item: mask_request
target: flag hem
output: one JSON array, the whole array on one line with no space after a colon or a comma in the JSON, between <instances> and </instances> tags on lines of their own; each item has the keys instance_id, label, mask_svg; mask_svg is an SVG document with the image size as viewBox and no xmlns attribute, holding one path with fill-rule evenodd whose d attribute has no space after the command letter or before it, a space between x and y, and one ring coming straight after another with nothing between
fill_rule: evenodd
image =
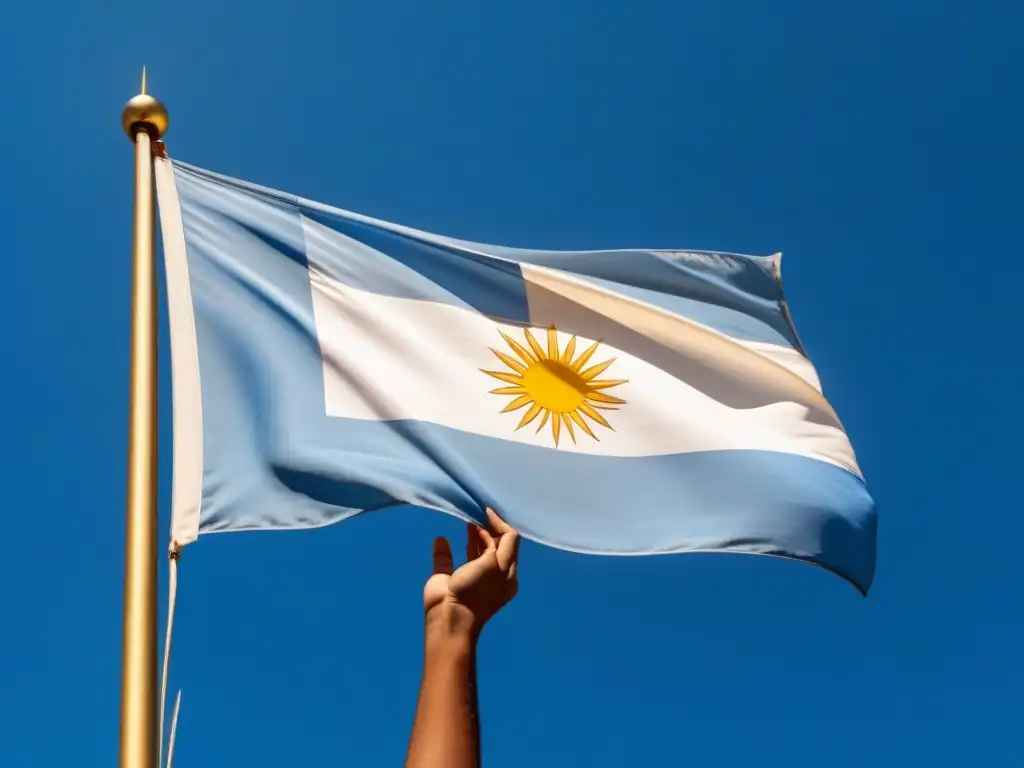
<instances>
[{"instance_id":1,"label":"flag hem","mask_svg":"<svg viewBox=\"0 0 1024 768\"><path fill-rule=\"evenodd\" d=\"M171 550L175 551L198 539L202 492L203 452L202 401L196 329L181 210L171 160L156 156L154 163L163 245L170 335L171 357L173 448L173 472L171 514Z\"/></svg>"},{"instance_id":2,"label":"flag hem","mask_svg":"<svg viewBox=\"0 0 1024 768\"><path fill-rule=\"evenodd\" d=\"M775 279L779 286L780 293L779 306L785 320L792 334L795 345L795 349L806 358L809 359L806 349L801 340L790 311L788 302L786 298L784 286L782 278L782 252L778 252L769 257L772 268L772 272Z\"/></svg>"}]
</instances>

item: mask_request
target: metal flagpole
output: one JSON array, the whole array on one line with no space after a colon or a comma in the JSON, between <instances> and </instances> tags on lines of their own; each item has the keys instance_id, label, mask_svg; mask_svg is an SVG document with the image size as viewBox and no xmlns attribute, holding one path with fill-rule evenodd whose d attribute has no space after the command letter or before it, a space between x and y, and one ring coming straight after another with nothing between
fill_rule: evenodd
<instances>
[{"instance_id":1,"label":"metal flagpole","mask_svg":"<svg viewBox=\"0 0 1024 768\"><path fill-rule=\"evenodd\" d=\"M152 142L158 140L168 127L168 112L162 103L146 93L146 74L143 68L141 93L129 101L122 112L122 126L135 145L133 252L126 531L120 731L120 768L157 768L157 441L157 305L155 272L154 205Z\"/></svg>"}]
</instances>

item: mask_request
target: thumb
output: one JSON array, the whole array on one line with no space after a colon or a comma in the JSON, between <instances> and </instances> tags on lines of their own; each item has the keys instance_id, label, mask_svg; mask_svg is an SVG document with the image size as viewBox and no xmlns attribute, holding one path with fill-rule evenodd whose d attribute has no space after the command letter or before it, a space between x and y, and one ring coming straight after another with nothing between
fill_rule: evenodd
<instances>
[{"instance_id":1,"label":"thumb","mask_svg":"<svg viewBox=\"0 0 1024 768\"><path fill-rule=\"evenodd\" d=\"M449 575L453 574L453 559L450 545L446 538L442 537L438 537L434 539L433 550L433 573Z\"/></svg>"}]
</instances>

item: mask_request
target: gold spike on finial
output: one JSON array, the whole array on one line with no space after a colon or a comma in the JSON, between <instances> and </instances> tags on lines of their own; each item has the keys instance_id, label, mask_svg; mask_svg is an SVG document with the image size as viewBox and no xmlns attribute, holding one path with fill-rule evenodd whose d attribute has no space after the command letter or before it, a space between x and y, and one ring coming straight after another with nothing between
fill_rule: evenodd
<instances>
[{"instance_id":1,"label":"gold spike on finial","mask_svg":"<svg viewBox=\"0 0 1024 768\"><path fill-rule=\"evenodd\" d=\"M147 88L146 67L144 64L142 70L141 87L140 94L145 95L147 94Z\"/></svg>"}]
</instances>

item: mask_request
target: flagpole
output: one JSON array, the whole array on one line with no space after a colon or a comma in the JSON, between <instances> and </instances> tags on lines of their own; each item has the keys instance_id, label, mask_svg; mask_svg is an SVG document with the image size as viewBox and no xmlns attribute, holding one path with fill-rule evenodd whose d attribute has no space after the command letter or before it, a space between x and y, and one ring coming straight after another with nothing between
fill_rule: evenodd
<instances>
[{"instance_id":1,"label":"flagpole","mask_svg":"<svg viewBox=\"0 0 1024 768\"><path fill-rule=\"evenodd\" d=\"M127 103L122 114L122 126L135 145L135 164L128 449L125 570L123 616L122 677L120 725L120 768L157 768L157 501L157 305L155 272L154 201L152 142L158 140L168 127L168 112L161 102L146 93L146 74L143 68L141 92Z\"/></svg>"}]
</instances>

